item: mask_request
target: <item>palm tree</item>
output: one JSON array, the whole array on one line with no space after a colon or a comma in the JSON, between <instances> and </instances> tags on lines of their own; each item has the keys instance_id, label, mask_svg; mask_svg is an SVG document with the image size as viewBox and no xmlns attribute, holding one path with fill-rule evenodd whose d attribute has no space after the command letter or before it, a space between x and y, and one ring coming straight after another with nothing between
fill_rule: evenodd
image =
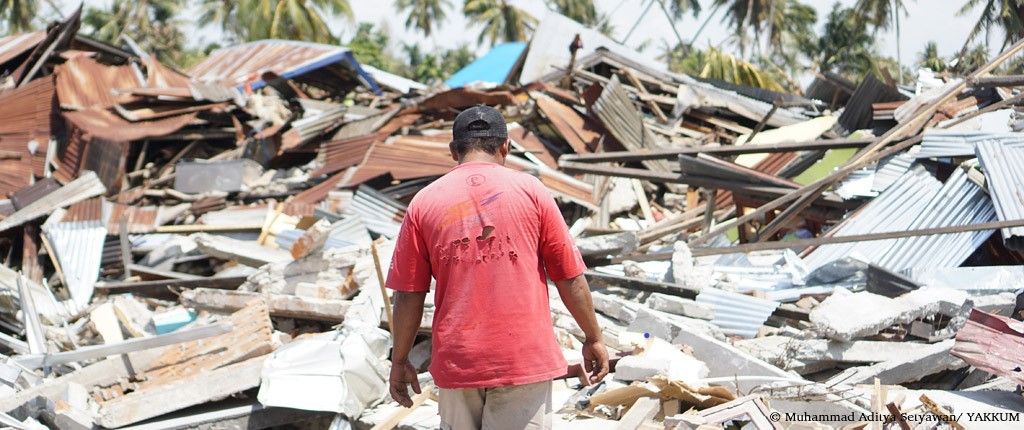
<instances>
[{"instance_id":1,"label":"palm tree","mask_svg":"<svg viewBox=\"0 0 1024 430\"><path fill-rule=\"evenodd\" d=\"M237 39L247 41L266 39L284 39L301 40L332 44L336 39L326 22L325 17L339 15L348 18L352 18L352 10L347 0L202 0L200 20L201 25L219 22L223 30L231 34Z\"/></svg>"},{"instance_id":2,"label":"palm tree","mask_svg":"<svg viewBox=\"0 0 1024 430\"><path fill-rule=\"evenodd\" d=\"M129 36L145 51L156 55L159 60L177 64L186 36L177 28L181 21L176 17L184 4L184 0L115 0L109 10L90 8L83 17L83 23L92 29L92 37L113 44L120 43L122 36Z\"/></svg>"},{"instance_id":3,"label":"palm tree","mask_svg":"<svg viewBox=\"0 0 1024 430\"><path fill-rule=\"evenodd\" d=\"M887 30L893 23L895 26L895 32L897 48L897 63L901 68L902 66L900 20L900 14L906 16L907 12L903 0L858 0L855 7L860 12L865 24L870 25L873 29L873 34L877 34L878 30Z\"/></svg>"},{"instance_id":4,"label":"palm tree","mask_svg":"<svg viewBox=\"0 0 1024 430\"><path fill-rule=\"evenodd\" d=\"M981 4L982 12L968 36L962 49L961 54L965 53L969 47L982 32L988 33L993 26L998 27L1004 32L1003 46L1021 39L1024 34L1024 1L1018 0L968 0L960 10L957 15L966 15Z\"/></svg>"},{"instance_id":5,"label":"palm tree","mask_svg":"<svg viewBox=\"0 0 1024 430\"><path fill-rule=\"evenodd\" d=\"M37 13L37 2L34 0L0 0L0 19L5 24L4 28L8 34L24 32L32 29L32 21Z\"/></svg>"},{"instance_id":6,"label":"palm tree","mask_svg":"<svg viewBox=\"0 0 1024 430\"><path fill-rule=\"evenodd\" d=\"M802 53L809 53L813 51L816 41L814 27L817 21L817 14L815 9L796 0L780 0L773 4L763 22L770 62L774 64L782 64L791 69L795 69L797 64L797 54Z\"/></svg>"},{"instance_id":7,"label":"palm tree","mask_svg":"<svg viewBox=\"0 0 1024 430\"><path fill-rule=\"evenodd\" d=\"M918 65L921 67L928 68L936 72L942 72L946 70L947 66L945 60L939 56L936 42L930 40L926 45L924 50L919 55Z\"/></svg>"},{"instance_id":8,"label":"palm tree","mask_svg":"<svg viewBox=\"0 0 1024 430\"><path fill-rule=\"evenodd\" d=\"M466 0L463 9L463 14L469 19L471 23L483 26L477 42L482 43L486 40L491 44L504 41L523 41L527 39L527 34L536 24L536 19L524 11L514 6L507 0Z\"/></svg>"},{"instance_id":9,"label":"palm tree","mask_svg":"<svg viewBox=\"0 0 1024 430\"><path fill-rule=\"evenodd\" d=\"M599 16L593 1L589 0L550 0L549 4L555 11L584 25L593 27L598 24Z\"/></svg>"},{"instance_id":10,"label":"palm tree","mask_svg":"<svg viewBox=\"0 0 1024 430\"><path fill-rule=\"evenodd\" d=\"M680 19L687 12L691 13L694 18L698 16L702 9L699 0L669 0L667 5L673 16L676 20Z\"/></svg>"},{"instance_id":11,"label":"palm tree","mask_svg":"<svg viewBox=\"0 0 1024 430\"><path fill-rule=\"evenodd\" d=\"M724 7L726 11L722 19L732 30L742 56L746 56L748 47L751 43L749 35L753 35L752 47L761 51L762 37L767 36L765 42L770 55L777 55L785 53L788 44L794 43L800 45L809 46L813 32L813 26L817 18L814 8L801 3L797 0L714 0L715 8Z\"/></svg>"},{"instance_id":12,"label":"palm tree","mask_svg":"<svg viewBox=\"0 0 1024 430\"><path fill-rule=\"evenodd\" d=\"M860 12L854 9L841 7L837 2L827 17L823 33L818 39L817 50L817 61L819 69L823 71L835 71L857 80L875 69L874 39L867 31L860 21Z\"/></svg>"},{"instance_id":13,"label":"palm tree","mask_svg":"<svg viewBox=\"0 0 1024 430\"><path fill-rule=\"evenodd\" d=\"M446 9L451 7L451 0L396 0L395 6L398 11L407 13L407 18L405 24L407 28L416 28L423 32L425 36L430 37L435 27L435 23L443 23L446 17Z\"/></svg>"}]
</instances>

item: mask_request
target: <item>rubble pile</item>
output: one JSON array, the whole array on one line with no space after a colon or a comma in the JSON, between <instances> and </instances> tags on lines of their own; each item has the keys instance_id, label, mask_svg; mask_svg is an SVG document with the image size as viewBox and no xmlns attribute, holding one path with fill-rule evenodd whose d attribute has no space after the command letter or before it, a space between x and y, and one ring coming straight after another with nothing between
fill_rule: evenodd
<instances>
[{"instance_id":1,"label":"rubble pile","mask_svg":"<svg viewBox=\"0 0 1024 430\"><path fill-rule=\"evenodd\" d=\"M0 39L0 193L0 250L0 423L15 428L266 428L285 425L339 429L438 428L437 404L429 373L431 296L410 361L421 371L422 392L407 409L388 399L390 300L382 285L406 206L415 193L455 165L448 153L451 123L460 110L481 103L499 108L508 120L513 149L506 166L538 177L554 195L582 254L615 372L604 381L588 386L578 352L584 335L554 293L551 303L557 338L572 364L555 384L556 428L665 429L756 428L864 428L878 424L893 428L971 427L972 416L1020 414L1024 335L1019 304L1024 244L1024 134L1020 133L1018 78L988 74L1024 47L1020 42L968 77L922 75L910 91L870 76L857 85L822 73L802 97L675 74L589 29L552 13L534 32L544 39L526 46L499 83L433 88L359 64L350 51L338 46L271 40L224 47L185 72L162 65L151 55L78 36L79 14L44 30Z\"/></svg>"}]
</instances>

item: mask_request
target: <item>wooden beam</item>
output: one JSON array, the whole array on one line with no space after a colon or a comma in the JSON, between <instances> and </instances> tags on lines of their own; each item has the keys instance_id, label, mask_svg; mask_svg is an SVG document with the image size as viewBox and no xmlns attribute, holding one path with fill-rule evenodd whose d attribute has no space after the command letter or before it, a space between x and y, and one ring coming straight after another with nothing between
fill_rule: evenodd
<instances>
[{"instance_id":1,"label":"wooden beam","mask_svg":"<svg viewBox=\"0 0 1024 430\"><path fill-rule=\"evenodd\" d=\"M330 322L342 322L351 302L346 300L327 299L297 296L288 294L274 294L266 295L262 293L201 288L182 291L180 298L182 303L192 307L207 309L223 312L233 312L241 309L254 299L263 297L268 300L270 316Z\"/></svg>"},{"instance_id":2,"label":"wooden beam","mask_svg":"<svg viewBox=\"0 0 1024 430\"><path fill-rule=\"evenodd\" d=\"M144 338L136 338L118 343L87 346L71 351L49 354L38 354L14 357L19 364L29 368L39 368L67 363L101 358L109 356L165 346L214 336L230 332L232 328L231 323L217 323L210 325L180 330L171 333Z\"/></svg>"},{"instance_id":3,"label":"wooden beam","mask_svg":"<svg viewBox=\"0 0 1024 430\"><path fill-rule=\"evenodd\" d=\"M654 418L661 408L661 403L660 399L648 397L642 397L637 400L622 417L616 427L617 430L634 430L638 428L645 422Z\"/></svg>"},{"instance_id":4,"label":"wooden beam","mask_svg":"<svg viewBox=\"0 0 1024 430\"><path fill-rule=\"evenodd\" d=\"M210 277L195 279L177 279L125 282L101 282L96 284L95 288L98 293L115 294L129 293L141 296L156 298L176 298L175 290L187 288L204 288L232 290L237 288L246 281L247 276L233 276L231 277Z\"/></svg>"},{"instance_id":5,"label":"wooden beam","mask_svg":"<svg viewBox=\"0 0 1024 430\"><path fill-rule=\"evenodd\" d=\"M736 155L752 153L772 153L802 151L834 149L859 148L865 147L876 141L872 138L867 139L845 139L819 140L804 142L785 142L761 144L709 146L656 149L648 149L633 151L615 151L586 154L562 154L559 161L593 163L602 162L624 162L663 159L669 160L677 159L679 155L695 155L699 154L720 155Z\"/></svg>"}]
</instances>

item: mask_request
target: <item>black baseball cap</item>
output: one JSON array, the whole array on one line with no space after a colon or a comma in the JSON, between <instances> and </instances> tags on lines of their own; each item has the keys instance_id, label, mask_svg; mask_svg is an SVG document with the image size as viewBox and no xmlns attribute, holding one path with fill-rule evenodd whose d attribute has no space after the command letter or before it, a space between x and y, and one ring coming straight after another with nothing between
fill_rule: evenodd
<instances>
[{"instance_id":1,"label":"black baseball cap","mask_svg":"<svg viewBox=\"0 0 1024 430\"><path fill-rule=\"evenodd\" d=\"M455 119L453 127L453 138L457 140L465 138L484 138L491 137L504 139L508 137L507 128L505 120L501 113L497 110L491 107L484 105L478 105L467 109L461 112Z\"/></svg>"}]
</instances>

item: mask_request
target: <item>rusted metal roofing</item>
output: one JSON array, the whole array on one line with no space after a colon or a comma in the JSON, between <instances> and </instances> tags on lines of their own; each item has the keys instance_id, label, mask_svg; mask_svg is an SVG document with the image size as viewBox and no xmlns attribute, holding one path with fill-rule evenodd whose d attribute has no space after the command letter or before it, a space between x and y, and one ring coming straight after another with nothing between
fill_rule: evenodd
<instances>
[{"instance_id":1,"label":"rusted metal roofing","mask_svg":"<svg viewBox=\"0 0 1024 430\"><path fill-rule=\"evenodd\" d=\"M195 119L196 114L194 113L154 120L131 122L108 110L97 108L91 108L85 110L64 112L64 116L70 123L79 128L90 137L94 139L98 138L113 141L130 141L143 139L149 137L165 135L175 132Z\"/></svg>"},{"instance_id":2,"label":"rusted metal roofing","mask_svg":"<svg viewBox=\"0 0 1024 430\"><path fill-rule=\"evenodd\" d=\"M117 104L129 103L135 98L128 94L116 95L113 90L117 88L132 88L145 86L145 82L141 81L141 76L136 73L132 66L109 66L101 64L89 57L78 56L55 68L57 94L62 108L74 110L81 110L93 107L109 108Z\"/></svg>"},{"instance_id":3,"label":"rusted metal roofing","mask_svg":"<svg viewBox=\"0 0 1024 430\"><path fill-rule=\"evenodd\" d=\"M555 156L560 154L555 154L542 142L538 136L531 131L517 124L508 127L508 137L515 143L522 146L529 154L527 158L540 162L554 169L558 169L558 165Z\"/></svg>"},{"instance_id":4,"label":"rusted metal roofing","mask_svg":"<svg viewBox=\"0 0 1024 430\"><path fill-rule=\"evenodd\" d=\"M11 202L16 210L24 207L44 197L48 194L60 188L60 184L52 178L44 178L27 187L21 189L11 194Z\"/></svg>"},{"instance_id":5,"label":"rusted metal roofing","mask_svg":"<svg viewBox=\"0 0 1024 430\"><path fill-rule=\"evenodd\" d=\"M31 183L32 175L43 176L46 157L57 109L53 81L49 76L37 79L22 87L5 91L0 94L0 118L5 118L0 123L0 153L4 154L0 161L0 193L6 194L17 190Z\"/></svg>"},{"instance_id":6,"label":"rusted metal roofing","mask_svg":"<svg viewBox=\"0 0 1024 430\"><path fill-rule=\"evenodd\" d=\"M591 153L597 147L602 135L597 125L574 109L561 103L543 93L534 93L533 95L539 109L548 119L557 131L577 154Z\"/></svg>"},{"instance_id":7,"label":"rusted metal roofing","mask_svg":"<svg viewBox=\"0 0 1024 430\"><path fill-rule=\"evenodd\" d=\"M345 181L344 187L356 185L387 173L391 174L394 179L400 180L431 176L438 176L446 173L457 164L451 158L448 147L449 137L407 136L399 137L390 143L380 143L373 145L364 162L360 164L355 173Z\"/></svg>"},{"instance_id":8,"label":"rusted metal roofing","mask_svg":"<svg viewBox=\"0 0 1024 430\"><path fill-rule=\"evenodd\" d=\"M341 180L345 172L342 172L328 178L322 182L299 193L292 199L286 203L285 210L289 215L304 215L309 210L311 205L318 203L326 198L328 194Z\"/></svg>"},{"instance_id":9,"label":"rusted metal roofing","mask_svg":"<svg viewBox=\"0 0 1024 430\"><path fill-rule=\"evenodd\" d=\"M317 176L334 173L358 164L362 161L373 143L378 141L377 134L371 134L366 136L326 142L321 145L319 154L322 158L323 164L321 167L311 174L311 176Z\"/></svg>"},{"instance_id":10,"label":"rusted metal roofing","mask_svg":"<svg viewBox=\"0 0 1024 430\"><path fill-rule=\"evenodd\" d=\"M1024 323L1004 317L973 309L966 324L956 334L956 341L950 353L967 363L981 370L1010 379L1018 384L1024 384Z\"/></svg>"},{"instance_id":11,"label":"rusted metal roofing","mask_svg":"<svg viewBox=\"0 0 1024 430\"><path fill-rule=\"evenodd\" d=\"M141 233L152 232L158 224L160 208L155 206L133 206L109 202L100 197L96 197L76 203L68 207L61 222L73 222L98 221L106 225L107 232L113 235L119 234L121 220L126 214L128 217L128 233Z\"/></svg>"},{"instance_id":12,"label":"rusted metal roofing","mask_svg":"<svg viewBox=\"0 0 1024 430\"><path fill-rule=\"evenodd\" d=\"M256 89L268 85L261 76L267 71L286 79L295 79L321 69L340 67L357 81L376 93L380 93L379 87L370 75L362 69L349 49L338 46L306 42L278 40L261 40L215 50L205 59L191 69L190 73L195 81Z\"/></svg>"},{"instance_id":13,"label":"rusted metal roofing","mask_svg":"<svg viewBox=\"0 0 1024 430\"><path fill-rule=\"evenodd\" d=\"M0 38L0 66L3 66L15 58L27 53L45 39L47 31L41 30L36 31L7 36ZM15 67L3 67L9 71Z\"/></svg>"},{"instance_id":14,"label":"rusted metal roofing","mask_svg":"<svg viewBox=\"0 0 1024 430\"><path fill-rule=\"evenodd\" d=\"M417 107L421 111L434 111L450 109L461 109L482 104L491 106L500 105L511 105L516 103L515 97L510 91L480 91L464 87L446 91L433 95L418 103Z\"/></svg>"}]
</instances>

